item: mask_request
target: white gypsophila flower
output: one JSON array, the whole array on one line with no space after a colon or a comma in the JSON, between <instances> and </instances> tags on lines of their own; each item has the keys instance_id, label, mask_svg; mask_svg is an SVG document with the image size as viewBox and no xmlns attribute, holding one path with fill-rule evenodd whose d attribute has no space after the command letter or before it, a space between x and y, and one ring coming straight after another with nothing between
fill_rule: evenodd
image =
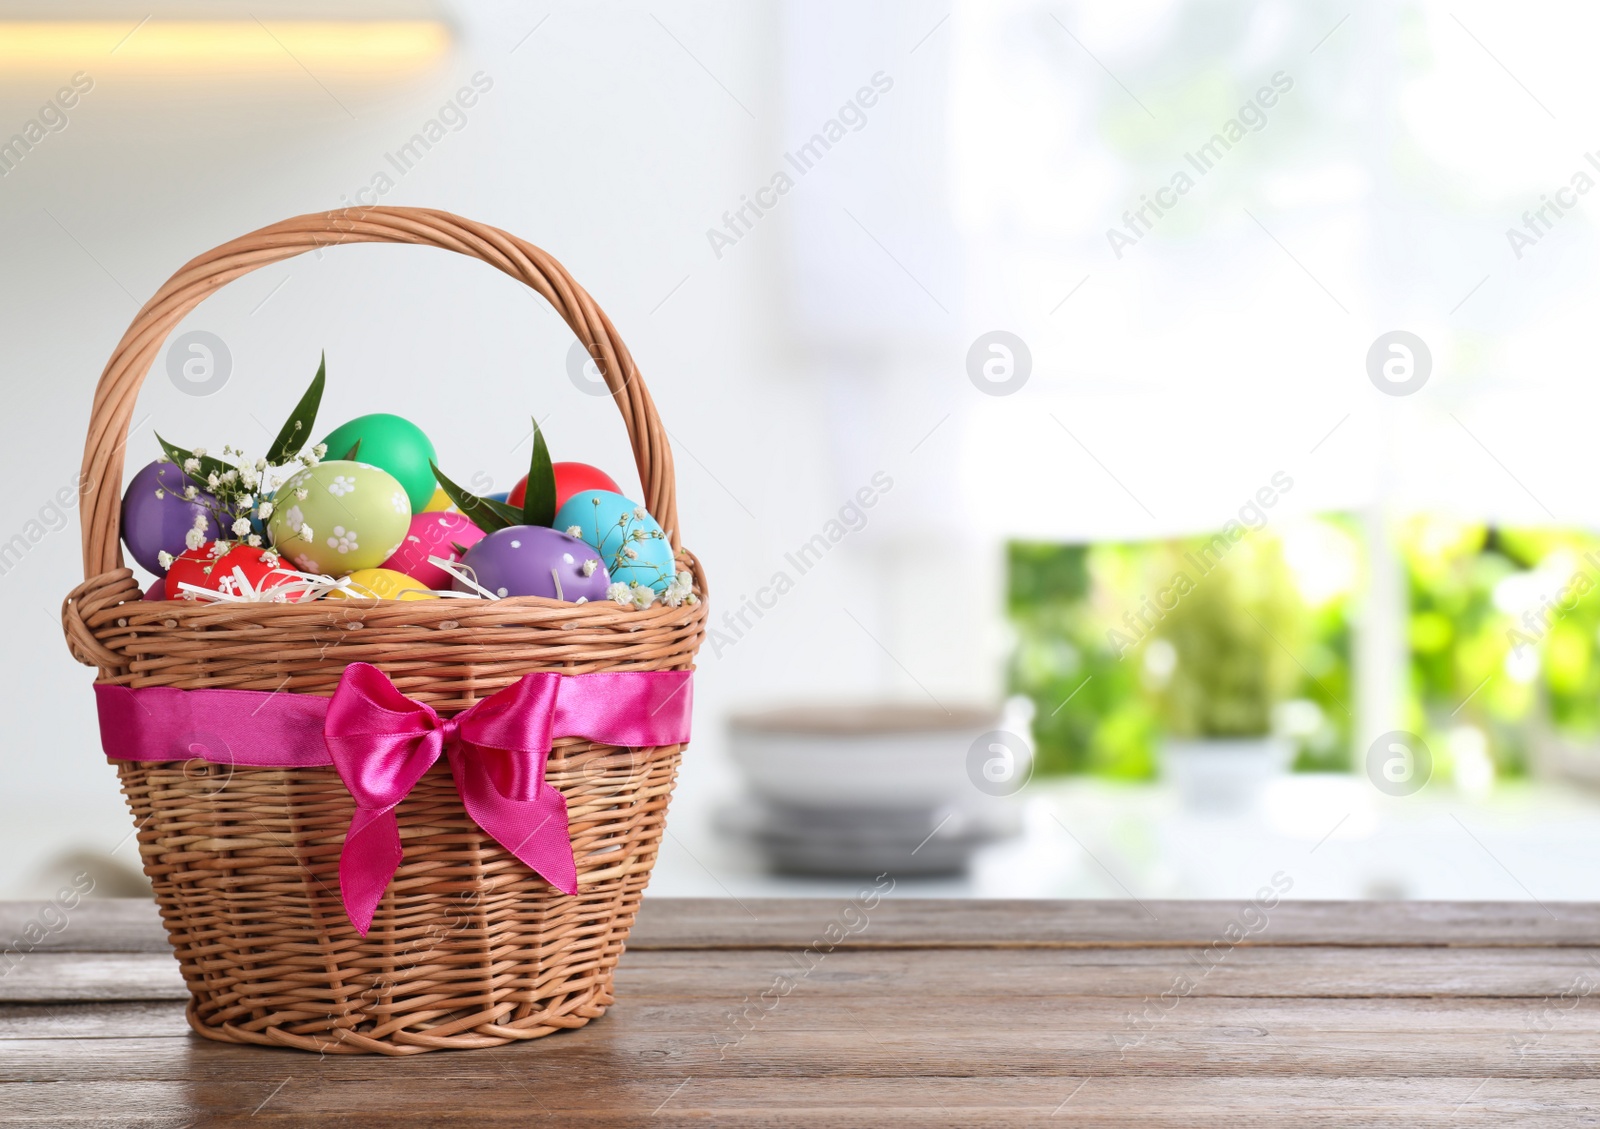
<instances>
[{"instance_id":1,"label":"white gypsophila flower","mask_svg":"<svg viewBox=\"0 0 1600 1129\"><path fill-rule=\"evenodd\" d=\"M164 489L158 487L158 488L155 492L155 496L159 499L164 499L166 493Z\"/></svg>"},{"instance_id":2,"label":"white gypsophila flower","mask_svg":"<svg viewBox=\"0 0 1600 1129\"><path fill-rule=\"evenodd\" d=\"M197 457L204 457L207 453L207 449L203 447L194 447L191 453Z\"/></svg>"},{"instance_id":3,"label":"white gypsophila flower","mask_svg":"<svg viewBox=\"0 0 1600 1129\"><path fill-rule=\"evenodd\" d=\"M679 571L674 578L668 585L662 596L663 601L670 606L677 607L681 605L692 597L692 578L687 571Z\"/></svg>"},{"instance_id":4,"label":"white gypsophila flower","mask_svg":"<svg viewBox=\"0 0 1600 1129\"><path fill-rule=\"evenodd\" d=\"M208 488L213 491L217 490L220 484L219 476L216 472L212 472L208 475L207 482Z\"/></svg>"},{"instance_id":5,"label":"white gypsophila flower","mask_svg":"<svg viewBox=\"0 0 1600 1129\"><path fill-rule=\"evenodd\" d=\"M624 583L618 582L609 585L606 591L607 598L623 606L630 606L633 602L633 595L629 586Z\"/></svg>"},{"instance_id":6,"label":"white gypsophila flower","mask_svg":"<svg viewBox=\"0 0 1600 1129\"><path fill-rule=\"evenodd\" d=\"M241 484L248 490L255 490L260 484L261 480L259 474L251 469L247 468L240 471L239 476Z\"/></svg>"},{"instance_id":7,"label":"white gypsophila flower","mask_svg":"<svg viewBox=\"0 0 1600 1129\"><path fill-rule=\"evenodd\" d=\"M309 496L309 490L305 488L299 488L295 490L295 495L298 500L306 500Z\"/></svg>"},{"instance_id":8,"label":"white gypsophila flower","mask_svg":"<svg viewBox=\"0 0 1600 1129\"><path fill-rule=\"evenodd\" d=\"M237 480L239 472L235 469L229 469L221 474L220 478L221 482L230 484Z\"/></svg>"},{"instance_id":9,"label":"white gypsophila flower","mask_svg":"<svg viewBox=\"0 0 1600 1129\"><path fill-rule=\"evenodd\" d=\"M230 550L231 546L222 540L218 540L213 543L209 553L213 559L218 559L227 554Z\"/></svg>"},{"instance_id":10,"label":"white gypsophila flower","mask_svg":"<svg viewBox=\"0 0 1600 1129\"><path fill-rule=\"evenodd\" d=\"M261 548L263 544L262 540L260 536L252 533L246 538L246 544L252 548Z\"/></svg>"},{"instance_id":11,"label":"white gypsophila flower","mask_svg":"<svg viewBox=\"0 0 1600 1129\"><path fill-rule=\"evenodd\" d=\"M641 506L634 508L633 515L636 520L646 520L649 516L645 508Z\"/></svg>"},{"instance_id":12,"label":"white gypsophila flower","mask_svg":"<svg viewBox=\"0 0 1600 1129\"><path fill-rule=\"evenodd\" d=\"M203 514L196 514L192 524L191 529L197 531L204 531L207 526L207 515Z\"/></svg>"},{"instance_id":13,"label":"white gypsophila flower","mask_svg":"<svg viewBox=\"0 0 1600 1129\"><path fill-rule=\"evenodd\" d=\"M634 605L637 609L642 610L647 609L655 603L658 594L651 588L634 582L630 587Z\"/></svg>"},{"instance_id":14,"label":"white gypsophila flower","mask_svg":"<svg viewBox=\"0 0 1600 1129\"><path fill-rule=\"evenodd\" d=\"M581 538L582 530L580 526L576 525L568 526L565 532L570 536Z\"/></svg>"},{"instance_id":15,"label":"white gypsophila flower","mask_svg":"<svg viewBox=\"0 0 1600 1129\"><path fill-rule=\"evenodd\" d=\"M185 500L192 501L196 499L198 495L198 487L192 484L188 484L184 489L183 496Z\"/></svg>"},{"instance_id":16,"label":"white gypsophila flower","mask_svg":"<svg viewBox=\"0 0 1600 1129\"><path fill-rule=\"evenodd\" d=\"M183 466L183 470L187 473L198 473L200 469L200 464L198 459L192 457L185 460Z\"/></svg>"},{"instance_id":17,"label":"white gypsophila flower","mask_svg":"<svg viewBox=\"0 0 1600 1129\"><path fill-rule=\"evenodd\" d=\"M258 472L265 473L269 467L267 460L263 457L258 459L254 465L254 469Z\"/></svg>"},{"instance_id":18,"label":"white gypsophila flower","mask_svg":"<svg viewBox=\"0 0 1600 1129\"><path fill-rule=\"evenodd\" d=\"M625 546L622 550L623 555L630 559L637 559L637 551L631 547Z\"/></svg>"},{"instance_id":19,"label":"white gypsophila flower","mask_svg":"<svg viewBox=\"0 0 1600 1129\"><path fill-rule=\"evenodd\" d=\"M243 537L249 534L251 530L251 525L250 520L246 517L239 517L230 527L233 533L239 537Z\"/></svg>"},{"instance_id":20,"label":"white gypsophila flower","mask_svg":"<svg viewBox=\"0 0 1600 1129\"><path fill-rule=\"evenodd\" d=\"M254 495L247 493L243 493L237 496L236 501L239 506L243 508L249 508L254 506L255 502Z\"/></svg>"},{"instance_id":21,"label":"white gypsophila flower","mask_svg":"<svg viewBox=\"0 0 1600 1129\"><path fill-rule=\"evenodd\" d=\"M171 553L164 550L158 551L158 561L163 569L170 569L175 559Z\"/></svg>"},{"instance_id":22,"label":"white gypsophila flower","mask_svg":"<svg viewBox=\"0 0 1600 1129\"><path fill-rule=\"evenodd\" d=\"M314 532L309 524L302 522L296 531L301 540L310 541L314 539ZM303 560L306 558L298 558Z\"/></svg>"},{"instance_id":23,"label":"white gypsophila flower","mask_svg":"<svg viewBox=\"0 0 1600 1129\"><path fill-rule=\"evenodd\" d=\"M598 566L598 561L591 559L586 559L581 566L581 572L584 577L592 576Z\"/></svg>"},{"instance_id":24,"label":"white gypsophila flower","mask_svg":"<svg viewBox=\"0 0 1600 1129\"><path fill-rule=\"evenodd\" d=\"M328 449L326 443L319 443L312 448L312 452L315 457L320 460L326 456Z\"/></svg>"},{"instance_id":25,"label":"white gypsophila flower","mask_svg":"<svg viewBox=\"0 0 1600 1129\"><path fill-rule=\"evenodd\" d=\"M191 529L185 533L185 545L188 550L195 550L200 548L205 542L206 538L203 529Z\"/></svg>"},{"instance_id":26,"label":"white gypsophila flower","mask_svg":"<svg viewBox=\"0 0 1600 1129\"><path fill-rule=\"evenodd\" d=\"M258 510L260 518L264 520L270 517L274 508L272 501L264 501L260 503Z\"/></svg>"}]
</instances>

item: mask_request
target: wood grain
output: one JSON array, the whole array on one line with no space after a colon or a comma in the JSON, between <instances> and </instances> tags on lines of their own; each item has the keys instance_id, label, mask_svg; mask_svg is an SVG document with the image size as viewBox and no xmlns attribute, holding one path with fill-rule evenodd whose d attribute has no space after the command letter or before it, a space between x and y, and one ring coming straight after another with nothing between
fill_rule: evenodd
<instances>
[{"instance_id":1,"label":"wood grain","mask_svg":"<svg viewBox=\"0 0 1600 1129\"><path fill-rule=\"evenodd\" d=\"M1246 904L1225 901L997 900L952 901L892 897L866 912L871 926L842 940L842 947L1030 947L1191 945L1216 941L1231 921L1240 919ZM1552 947L1600 945L1600 903L1325 902L1286 900L1266 911L1271 924L1247 941L1253 945L1500 946ZM811 945L831 922L840 919L851 900L678 898L646 898L627 945L629 950L770 948ZM44 947L67 951L169 951L155 905L146 898L88 900L72 911L69 927L48 937ZM0 938L14 937L49 904L42 902L0 902Z\"/></svg>"},{"instance_id":2,"label":"wood grain","mask_svg":"<svg viewBox=\"0 0 1600 1129\"><path fill-rule=\"evenodd\" d=\"M0 978L0 1014L0 1125L102 1126L275 1125L459 1125L996 1126L1069 1124L1181 1126L1558 1126L1600 1124L1600 931L1594 907L1517 905L1282 903L1246 944L1214 945L1237 908L1218 903L1146 903L1154 921L1132 903L972 903L885 900L870 911L868 925L823 956L814 942L843 902L648 900L617 976L617 1003L601 1021L532 1044L407 1059L337 1058L206 1042L188 1034L175 961L150 949L152 918L130 905L84 903L59 933ZM38 907L0 906L0 929L30 920ZM757 1000L782 975L790 982L769 1008ZM1178 974L1191 978L1186 992L1169 992Z\"/></svg>"}]
</instances>

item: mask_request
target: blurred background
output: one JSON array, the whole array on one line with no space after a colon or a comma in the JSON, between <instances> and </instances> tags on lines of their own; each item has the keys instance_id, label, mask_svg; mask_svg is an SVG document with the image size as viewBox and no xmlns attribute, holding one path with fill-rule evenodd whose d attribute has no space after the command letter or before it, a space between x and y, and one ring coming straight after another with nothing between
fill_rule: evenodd
<instances>
[{"instance_id":1,"label":"blurred background","mask_svg":"<svg viewBox=\"0 0 1600 1129\"><path fill-rule=\"evenodd\" d=\"M503 227L551 251L592 292L630 343L675 444L683 537L708 567L713 630L700 657L694 734L651 894L747 897L856 890L862 875L894 874L895 893L1019 897L1244 897L1283 874L1298 898L1595 899L1600 887L1600 500L1590 486L1600 118L1586 84L1598 13L1577 3L1068 2L523 4L390 2L0 4L0 332L5 339L0 574L7 739L0 747L0 897L46 896L83 868L107 895L141 888L129 817L98 747L89 684L59 636L59 600L81 577L74 489L94 381L136 310L183 261L246 231L298 213L374 203L439 207ZM503 491L527 468L527 417L537 413L556 458L594 462L637 490L624 432L565 327L537 297L477 262L414 248L357 246L304 256L240 278L189 316L146 382L126 454L129 474L158 455L154 431L182 444L263 446L327 351L325 422L385 410L419 421L465 485Z\"/></svg>"}]
</instances>

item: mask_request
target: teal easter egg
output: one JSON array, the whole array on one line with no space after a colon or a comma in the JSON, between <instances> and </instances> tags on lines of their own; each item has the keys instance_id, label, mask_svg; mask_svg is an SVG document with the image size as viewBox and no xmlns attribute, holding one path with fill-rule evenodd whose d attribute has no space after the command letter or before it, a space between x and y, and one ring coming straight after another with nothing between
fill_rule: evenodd
<instances>
[{"instance_id":1,"label":"teal easter egg","mask_svg":"<svg viewBox=\"0 0 1600 1129\"><path fill-rule=\"evenodd\" d=\"M380 468L395 477L405 489L413 512L422 512L432 499L437 485L430 464L436 460L435 449L425 433L410 421L392 414L376 413L356 418L335 429L323 442L327 445L326 458L341 460L359 443L355 460Z\"/></svg>"},{"instance_id":2,"label":"teal easter egg","mask_svg":"<svg viewBox=\"0 0 1600 1129\"><path fill-rule=\"evenodd\" d=\"M599 552L613 582L641 584L662 593L675 577L676 567L670 542L658 522L636 503L617 493L603 490L586 490L573 495L557 512L553 525L558 531L573 532Z\"/></svg>"},{"instance_id":3,"label":"teal easter egg","mask_svg":"<svg viewBox=\"0 0 1600 1129\"><path fill-rule=\"evenodd\" d=\"M378 567L398 549L406 536L412 513L407 492L392 474L361 461L333 460L300 470L289 478L274 495L268 527L275 549L302 571L339 576L361 569Z\"/></svg>"}]
</instances>

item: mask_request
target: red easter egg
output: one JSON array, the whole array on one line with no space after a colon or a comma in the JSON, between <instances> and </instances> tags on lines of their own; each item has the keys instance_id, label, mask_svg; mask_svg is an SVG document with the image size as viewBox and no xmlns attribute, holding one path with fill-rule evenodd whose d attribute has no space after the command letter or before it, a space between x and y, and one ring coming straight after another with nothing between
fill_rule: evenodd
<instances>
[{"instance_id":1,"label":"red easter egg","mask_svg":"<svg viewBox=\"0 0 1600 1129\"><path fill-rule=\"evenodd\" d=\"M604 490L620 494L621 489L614 480L594 466L578 462L557 462L552 464L556 487L556 506L558 510L575 494L588 490ZM524 501L527 479L525 475L508 494L507 503L514 507L521 507Z\"/></svg>"},{"instance_id":2,"label":"red easter egg","mask_svg":"<svg viewBox=\"0 0 1600 1129\"><path fill-rule=\"evenodd\" d=\"M161 601L167 599L165 588L165 576L153 582L145 592L142 599L146 601Z\"/></svg>"},{"instance_id":3,"label":"red easter egg","mask_svg":"<svg viewBox=\"0 0 1600 1129\"><path fill-rule=\"evenodd\" d=\"M212 553L215 542L207 542L197 548L187 550L174 559L166 574L164 591L167 599L191 598L180 589L179 584L187 583L202 588L209 587L209 581L216 559Z\"/></svg>"},{"instance_id":4,"label":"red easter egg","mask_svg":"<svg viewBox=\"0 0 1600 1129\"><path fill-rule=\"evenodd\" d=\"M457 543L464 549L471 548L486 535L462 513L451 511L415 513L398 550L382 564L382 568L398 571L419 581L432 590L449 590L454 578L444 570L429 562L430 555L451 561L458 561L462 554L454 550Z\"/></svg>"},{"instance_id":5,"label":"red easter egg","mask_svg":"<svg viewBox=\"0 0 1600 1129\"><path fill-rule=\"evenodd\" d=\"M270 590L296 579L287 573L289 566L282 564L271 551L238 544L219 557L214 555L215 542L209 542L197 549L188 550L175 559L167 575L165 592L168 599L196 599L193 594L182 590L178 585L186 583L198 587L235 595L244 594L238 573L242 573L251 591ZM285 598L298 601L303 595Z\"/></svg>"}]
</instances>

